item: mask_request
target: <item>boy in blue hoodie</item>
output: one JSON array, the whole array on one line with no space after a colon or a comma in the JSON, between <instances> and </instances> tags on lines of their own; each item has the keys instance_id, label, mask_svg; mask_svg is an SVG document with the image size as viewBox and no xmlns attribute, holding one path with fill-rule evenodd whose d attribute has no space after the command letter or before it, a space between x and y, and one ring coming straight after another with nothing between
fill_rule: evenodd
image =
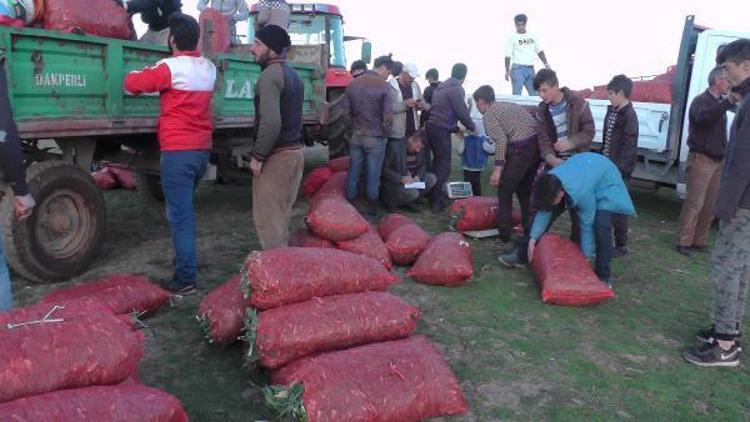
<instances>
[{"instance_id":1,"label":"boy in blue hoodie","mask_svg":"<svg viewBox=\"0 0 750 422\"><path fill-rule=\"evenodd\" d=\"M473 99L469 99L467 103L469 109L476 128L474 132L463 137L463 141L459 145L459 153L461 154L464 177L464 181L471 184L472 192L474 196L482 196L481 173L486 166L488 155L493 154L495 148L493 143L486 135L481 116L476 117Z\"/></svg>"},{"instance_id":2,"label":"boy in blue hoodie","mask_svg":"<svg viewBox=\"0 0 750 422\"><path fill-rule=\"evenodd\" d=\"M537 210L531 229L527 247L523 243L517 252L521 262L532 261L536 243L550 228L554 222L566 209L577 214L580 220L581 249L588 259L595 259L595 270L598 277L611 287L611 274L610 265L613 257L612 222L614 215L619 214L631 216L635 214L635 209L619 170L611 160L599 154L587 152L574 155L554 169L540 178L535 187L534 199Z\"/></svg>"}]
</instances>

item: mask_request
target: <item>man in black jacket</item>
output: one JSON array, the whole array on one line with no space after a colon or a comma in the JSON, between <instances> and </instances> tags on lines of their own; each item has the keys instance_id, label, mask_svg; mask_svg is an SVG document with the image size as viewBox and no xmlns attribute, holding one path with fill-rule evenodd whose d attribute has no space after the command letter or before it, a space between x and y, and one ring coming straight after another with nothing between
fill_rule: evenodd
<instances>
[{"instance_id":1,"label":"man in black jacket","mask_svg":"<svg viewBox=\"0 0 750 422\"><path fill-rule=\"evenodd\" d=\"M618 168L624 181L629 181L637 160L637 145L639 133L638 117L630 101L633 85L632 81L624 75L616 75L607 86L608 98L611 104L608 108L604 122L602 141L602 154L610 158ZM612 219L614 230L615 247L614 252L615 257L627 255L628 217L620 214L614 214Z\"/></svg>"},{"instance_id":2,"label":"man in black jacket","mask_svg":"<svg viewBox=\"0 0 750 422\"><path fill-rule=\"evenodd\" d=\"M169 35L169 17L176 12L181 12L181 0L130 0L126 2L126 10L130 15L141 14L141 20L148 25L148 30L140 39L139 41L166 46Z\"/></svg>"},{"instance_id":3,"label":"man in black jacket","mask_svg":"<svg viewBox=\"0 0 750 422\"><path fill-rule=\"evenodd\" d=\"M713 325L698 332L698 338L705 342L702 347L685 351L683 356L688 362L701 366L738 366L741 347L737 340L740 335L740 324L744 315L750 278L750 164L750 88L750 39L739 39L723 47L717 58L717 64L725 69L734 93L739 94L741 99L730 133L725 155L724 165L714 214L720 221L720 230L711 261L711 278L714 286Z\"/></svg>"},{"instance_id":4,"label":"man in black jacket","mask_svg":"<svg viewBox=\"0 0 750 422\"><path fill-rule=\"evenodd\" d=\"M727 137L727 111L733 108L737 99L732 95L727 95L730 85L724 68L718 67L710 72L708 80L709 88L692 101L689 111L689 133L687 142L690 150L686 166L687 180L687 194L684 201L680 218L680 228L677 248L678 252L686 256L691 256L694 250L701 251L705 250L713 217L712 211L718 192Z\"/></svg>"},{"instance_id":5,"label":"man in black jacket","mask_svg":"<svg viewBox=\"0 0 750 422\"><path fill-rule=\"evenodd\" d=\"M436 187L431 194L431 204L433 212L441 212L448 204L445 185L450 176L452 155L451 140L451 134L459 131L457 124L458 120L471 132L475 132L475 125L466 103L465 92L462 86L467 74L467 66L462 63L458 63L453 66L450 78L442 83L435 89L429 119L426 125L426 130L433 155L433 169L438 179Z\"/></svg>"},{"instance_id":6,"label":"man in black jacket","mask_svg":"<svg viewBox=\"0 0 750 422\"><path fill-rule=\"evenodd\" d=\"M438 181L435 175L427 172L427 152L424 148L423 140L426 136L423 131L417 131L407 138L405 144L403 139L388 142L395 143L387 148L382 173L380 198L389 212L396 212L397 207L404 206L408 209L411 203L428 194ZM407 189L404 185L417 182L425 182L425 189Z\"/></svg>"}]
</instances>

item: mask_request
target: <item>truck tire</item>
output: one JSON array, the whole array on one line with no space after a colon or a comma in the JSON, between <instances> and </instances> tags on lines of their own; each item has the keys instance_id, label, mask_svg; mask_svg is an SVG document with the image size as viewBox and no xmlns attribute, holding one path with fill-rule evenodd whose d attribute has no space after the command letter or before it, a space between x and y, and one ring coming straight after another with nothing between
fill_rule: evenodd
<instances>
[{"instance_id":1,"label":"truck tire","mask_svg":"<svg viewBox=\"0 0 750 422\"><path fill-rule=\"evenodd\" d=\"M351 138L351 121L346 112L344 100L343 92L337 95L332 95L333 98L330 107L330 115L328 123L326 126L326 136L329 153L329 159L332 159L349 155L349 142Z\"/></svg>"},{"instance_id":2,"label":"truck tire","mask_svg":"<svg viewBox=\"0 0 750 422\"><path fill-rule=\"evenodd\" d=\"M165 200L159 174L140 173L136 173L136 188L140 197L145 204L149 206L162 208Z\"/></svg>"},{"instance_id":3,"label":"truck tire","mask_svg":"<svg viewBox=\"0 0 750 422\"><path fill-rule=\"evenodd\" d=\"M82 273L93 260L104 238L105 224L105 205L102 193L97 187L90 175L75 165L59 161L47 161L32 165L27 171L28 189L38 203L31 217L19 222L13 216L11 195L7 194L3 204L3 221L5 256L11 268L32 282L41 283L51 283L67 280Z\"/></svg>"}]
</instances>

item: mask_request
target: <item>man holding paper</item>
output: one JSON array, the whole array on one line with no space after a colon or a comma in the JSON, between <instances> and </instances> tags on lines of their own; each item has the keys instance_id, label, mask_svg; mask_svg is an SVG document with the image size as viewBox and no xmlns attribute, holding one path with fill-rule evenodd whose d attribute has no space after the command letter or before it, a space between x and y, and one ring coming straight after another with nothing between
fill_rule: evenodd
<instances>
[{"instance_id":1,"label":"man holding paper","mask_svg":"<svg viewBox=\"0 0 750 422\"><path fill-rule=\"evenodd\" d=\"M422 138L426 135L421 131L416 131L408 138L405 146L402 141L399 148L387 148L382 172L380 197L386 209L390 212L394 212L400 206L406 206L429 193L437 182L437 178L434 174L426 172L427 160L422 158L425 152Z\"/></svg>"}]
</instances>

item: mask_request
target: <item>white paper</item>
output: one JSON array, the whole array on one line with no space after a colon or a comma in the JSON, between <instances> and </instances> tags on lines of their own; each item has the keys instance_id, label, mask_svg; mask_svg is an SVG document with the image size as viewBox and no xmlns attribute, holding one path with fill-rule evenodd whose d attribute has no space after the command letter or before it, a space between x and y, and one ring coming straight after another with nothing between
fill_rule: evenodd
<instances>
[{"instance_id":1,"label":"white paper","mask_svg":"<svg viewBox=\"0 0 750 422\"><path fill-rule=\"evenodd\" d=\"M426 186L425 182L413 182L404 185L405 189L422 189L422 190L426 188Z\"/></svg>"}]
</instances>

